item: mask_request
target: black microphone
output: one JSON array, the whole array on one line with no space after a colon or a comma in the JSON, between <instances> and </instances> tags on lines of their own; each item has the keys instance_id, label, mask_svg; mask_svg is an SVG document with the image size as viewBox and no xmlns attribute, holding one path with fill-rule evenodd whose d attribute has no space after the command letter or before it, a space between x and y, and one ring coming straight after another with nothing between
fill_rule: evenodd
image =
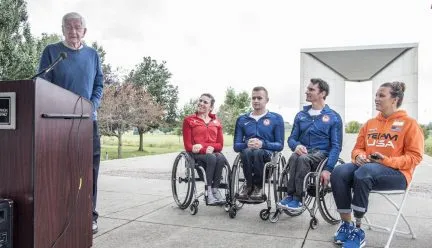
<instances>
[{"instance_id":1,"label":"black microphone","mask_svg":"<svg viewBox=\"0 0 432 248\"><path fill-rule=\"evenodd\" d=\"M30 78L33 79L34 79L42 74L44 74L44 75L50 71L61 61L67 58L67 53L65 52L61 52L58 58L49 66L40 72Z\"/></svg>"}]
</instances>

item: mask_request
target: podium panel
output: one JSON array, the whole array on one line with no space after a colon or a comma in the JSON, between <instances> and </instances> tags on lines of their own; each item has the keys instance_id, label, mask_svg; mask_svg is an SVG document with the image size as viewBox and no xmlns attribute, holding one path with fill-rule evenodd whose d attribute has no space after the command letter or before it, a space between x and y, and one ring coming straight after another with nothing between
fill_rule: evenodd
<instances>
[{"instance_id":1,"label":"podium panel","mask_svg":"<svg viewBox=\"0 0 432 248\"><path fill-rule=\"evenodd\" d=\"M92 110L91 103L77 95L42 79L38 78L34 80L14 81L6 81L0 82L0 93L15 93L15 129L0 129L0 198L7 198L14 201L14 247L20 248L35 247L39 248L54 247L92 247L92 232L91 228L92 218L91 212L92 206L92 123L91 116Z\"/></svg>"}]
</instances>

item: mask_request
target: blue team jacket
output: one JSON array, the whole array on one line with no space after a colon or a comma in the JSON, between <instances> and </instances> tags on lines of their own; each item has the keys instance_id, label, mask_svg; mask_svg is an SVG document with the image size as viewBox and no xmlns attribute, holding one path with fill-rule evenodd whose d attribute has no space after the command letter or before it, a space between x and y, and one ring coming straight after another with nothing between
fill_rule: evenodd
<instances>
[{"instance_id":1,"label":"blue team jacket","mask_svg":"<svg viewBox=\"0 0 432 248\"><path fill-rule=\"evenodd\" d=\"M281 151L284 146L284 122L282 116L276 113L270 112L266 112L268 113L257 121L253 118L251 118L249 113L242 115L237 119L236 124L234 136L234 144L233 144L235 152L240 152L246 148L247 148L247 143L250 138L256 138L260 139L263 143L262 149L270 151Z\"/></svg>"},{"instance_id":2,"label":"blue team jacket","mask_svg":"<svg viewBox=\"0 0 432 248\"><path fill-rule=\"evenodd\" d=\"M316 116L311 116L308 112L312 106L308 105L303 108L295 117L291 134L288 139L288 145L293 152L299 143L300 144L304 145L308 150L315 149L319 150L328 156L328 161L325 169L331 172L336 164L342 148L343 130L342 120L339 114L333 110L327 105L323 108L320 115Z\"/></svg>"}]
</instances>

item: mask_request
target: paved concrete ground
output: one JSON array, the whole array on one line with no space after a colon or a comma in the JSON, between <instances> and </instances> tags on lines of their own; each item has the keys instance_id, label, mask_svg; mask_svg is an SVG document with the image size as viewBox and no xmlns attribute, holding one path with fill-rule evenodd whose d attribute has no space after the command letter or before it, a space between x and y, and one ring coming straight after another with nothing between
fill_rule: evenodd
<instances>
[{"instance_id":1,"label":"paved concrete ground","mask_svg":"<svg viewBox=\"0 0 432 248\"><path fill-rule=\"evenodd\" d=\"M129 248L142 247L338 247L332 243L332 235L338 227L328 224L320 218L319 227L315 230L309 230L309 216L307 212L297 217L282 215L278 223L263 222L257 214L266 204L246 205L237 213L236 219L231 219L222 207L207 207L202 200L197 214L193 216L186 210L180 210L175 204L172 198L170 180L172 164L177 153L169 154L119 160L104 161L101 165L99 180L99 195L98 208L100 215L99 222L99 231L94 238L94 247L98 248L125 247ZM404 211L417 236L415 240L403 235L395 236L391 247L432 247L432 157L425 156L424 162L417 168L412 190ZM372 195L368 216L379 224L389 223L393 217L388 204L378 196ZM383 247L386 241L387 233L372 230L367 232L367 247ZM345 139L344 151L341 157L347 160L356 137L348 135ZM227 147L225 153L231 163L236 155ZM406 228L400 220L400 228ZM284 151L285 156L289 156L290 152ZM397 195L394 199L402 199Z\"/></svg>"}]
</instances>

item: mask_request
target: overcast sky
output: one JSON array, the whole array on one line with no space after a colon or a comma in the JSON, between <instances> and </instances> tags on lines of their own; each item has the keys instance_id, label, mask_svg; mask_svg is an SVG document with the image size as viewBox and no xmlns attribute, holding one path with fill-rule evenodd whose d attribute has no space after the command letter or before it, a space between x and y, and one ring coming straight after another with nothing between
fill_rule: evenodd
<instances>
[{"instance_id":1,"label":"overcast sky","mask_svg":"<svg viewBox=\"0 0 432 248\"><path fill-rule=\"evenodd\" d=\"M75 11L80 13L86 18L88 31L85 38L87 42L96 41L103 46L107 53L107 61L113 65L129 70L142 61L142 57L149 56L159 61L165 60L169 69L173 74L171 83L179 86L181 104L205 92L209 92L216 96L217 105L223 101L226 89L231 86L238 91L250 91L253 86L260 85L268 88L271 100L270 110L282 113L285 120L292 122L299 105L300 77L300 49L305 48L330 47L408 43L419 43L419 121L424 124L432 120L432 109L428 98L431 90L432 70L432 43L431 30L432 18L431 1L421 0L365 0L361 1L339 0L310 0L306 1L268 0L264 1L246 0L221 0L215 1L195 0L28 0L28 13L33 35L38 36L42 33L61 33L61 18L65 13ZM357 101L364 101L369 104L372 100L370 83L361 85L355 84L347 84L346 121L353 120L363 121L370 117L372 110L360 107Z\"/></svg>"}]
</instances>

